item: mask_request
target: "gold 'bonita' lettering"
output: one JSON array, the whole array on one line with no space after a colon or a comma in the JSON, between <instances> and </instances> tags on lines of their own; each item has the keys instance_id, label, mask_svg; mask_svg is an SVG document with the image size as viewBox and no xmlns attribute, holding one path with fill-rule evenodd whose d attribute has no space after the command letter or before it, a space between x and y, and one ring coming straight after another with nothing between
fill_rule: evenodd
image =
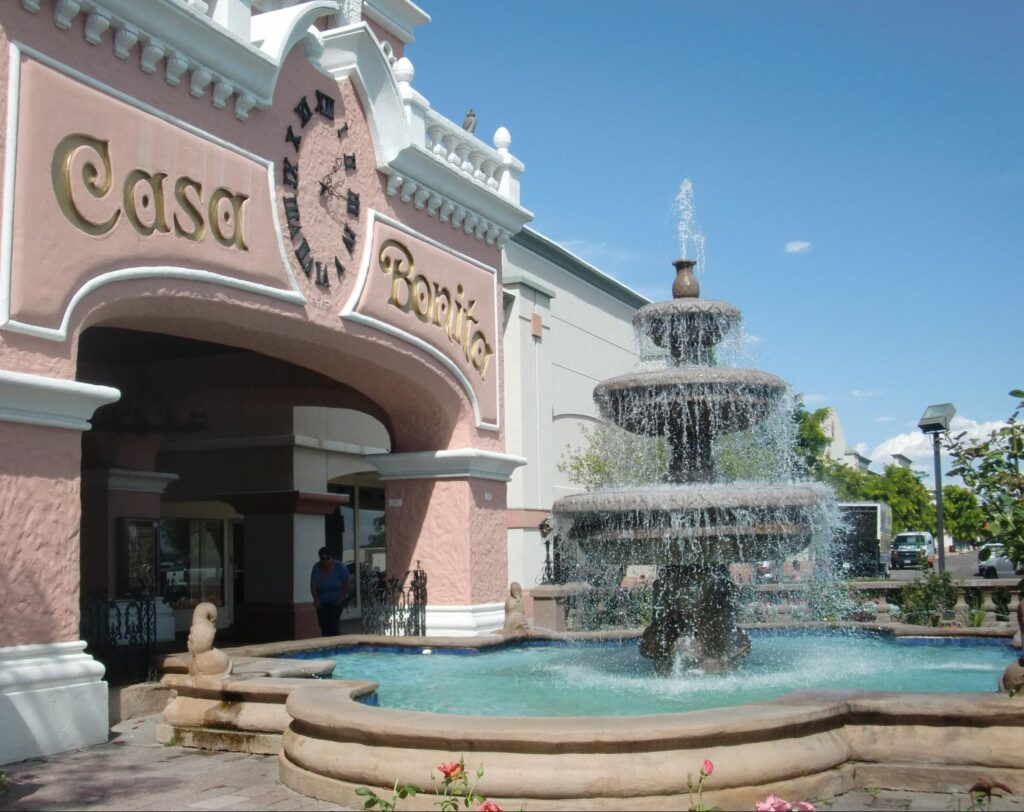
<instances>
[{"instance_id":1,"label":"gold 'bonita' lettering","mask_svg":"<svg viewBox=\"0 0 1024 812\"><path fill-rule=\"evenodd\" d=\"M411 313L421 321L439 328L450 343L456 344L467 363L479 374L481 381L485 380L494 351L474 314L476 300L465 301L465 290L461 284L457 285L455 295L446 287L432 281L424 273L415 273L415 262L409 249L397 240L389 239L382 243L378 256L379 269L392 277L388 304L405 313Z\"/></svg>"},{"instance_id":2,"label":"gold 'bonita' lettering","mask_svg":"<svg viewBox=\"0 0 1024 812\"><path fill-rule=\"evenodd\" d=\"M173 184L173 195L168 194L168 173L136 168L127 173L121 185L120 206L112 193L115 177L109 142L83 133L74 133L64 137L56 147L51 166L51 179L58 206L68 221L76 228L91 236L100 237L107 235L118 226L122 214L140 236L167 234L202 243L209 229L218 245L243 251L249 251L245 238L244 221L248 196L236 193L224 187L216 187L204 207L203 184L187 176L178 177ZM114 204L113 212L104 220L92 220L84 214L75 196L80 186L95 201L109 201ZM84 153L79 185L74 177L73 166L79 153ZM175 206L168 220L168 204Z\"/></svg>"}]
</instances>

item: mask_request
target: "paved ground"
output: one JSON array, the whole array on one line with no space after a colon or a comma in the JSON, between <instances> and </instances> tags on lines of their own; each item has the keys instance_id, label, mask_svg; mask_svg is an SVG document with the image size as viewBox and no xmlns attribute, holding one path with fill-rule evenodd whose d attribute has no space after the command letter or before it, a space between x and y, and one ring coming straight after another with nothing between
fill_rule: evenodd
<instances>
[{"instance_id":1,"label":"paved ground","mask_svg":"<svg viewBox=\"0 0 1024 812\"><path fill-rule=\"evenodd\" d=\"M276 757L199 751L155 744L155 728L157 715L123 722L115 727L109 743L47 758L30 760L5 767L8 791L0 796L0 810L260 810L331 810L344 809L299 795L279 783ZM858 790L816 803L819 809L831 812L877 810L954 812L971 808L967 795L899 792L883 790ZM1024 794L994 801L992 810L1024 812Z\"/></svg>"},{"instance_id":2,"label":"paved ground","mask_svg":"<svg viewBox=\"0 0 1024 812\"><path fill-rule=\"evenodd\" d=\"M276 756L218 753L159 745L155 740L156 715L123 722L113 728L110 742L69 753L4 766L8 791L0 796L0 810L335 810L343 808L297 794L277 781L278 769Z\"/></svg>"}]
</instances>

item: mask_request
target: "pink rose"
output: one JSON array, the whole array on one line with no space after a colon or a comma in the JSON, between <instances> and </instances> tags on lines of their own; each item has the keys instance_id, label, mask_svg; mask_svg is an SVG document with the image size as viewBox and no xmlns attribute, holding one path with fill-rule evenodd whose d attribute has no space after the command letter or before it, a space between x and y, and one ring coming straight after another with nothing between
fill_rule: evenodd
<instances>
[{"instance_id":1,"label":"pink rose","mask_svg":"<svg viewBox=\"0 0 1024 812\"><path fill-rule=\"evenodd\" d=\"M460 762L450 762L448 763L443 763L438 766L438 770L443 774L446 779L451 780L458 777L463 773L464 769Z\"/></svg>"},{"instance_id":2,"label":"pink rose","mask_svg":"<svg viewBox=\"0 0 1024 812\"><path fill-rule=\"evenodd\" d=\"M762 802L757 802L755 806L756 812L791 812L792 806L789 802L772 793Z\"/></svg>"},{"instance_id":3,"label":"pink rose","mask_svg":"<svg viewBox=\"0 0 1024 812\"><path fill-rule=\"evenodd\" d=\"M701 774L705 776L709 776L713 773L714 767L713 763L710 760L706 759L703 762L701 769Z\"/></svg>"},{"instance_id":4,"label":"pink rose","mask_svg":"<svg viewBox=\"0 0 1024 812\"><path fill-rule=\"evenodd\" d=\"M497 804L489 800L484 800L478 808L482 812L503 812L502 808Z\"/></svg>"}]
</instances>

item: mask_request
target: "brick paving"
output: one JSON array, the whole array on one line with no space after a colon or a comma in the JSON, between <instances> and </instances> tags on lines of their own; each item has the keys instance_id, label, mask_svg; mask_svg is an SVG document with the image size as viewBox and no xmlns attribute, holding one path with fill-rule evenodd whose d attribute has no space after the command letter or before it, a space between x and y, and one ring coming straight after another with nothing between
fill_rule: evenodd
<instances>
[{"instance_id":1,"label":"brick paving","mask_svg":"<svg viewBox=\"0 0 1024 812\"><path fill-rule=\"evenodd\" d=\"M277 759L273 756L212 752L161 745L155 742L155 728L159 715L124 721L113 728L109 742L81 750L4 766L8 791L0 795L0 810L54 812L61 810L107 810L114 812L161 810L297 810L301 812L347 809L300 795L279 782ZM972 808L967 795L862 789L815 802L819 810L831 812L958 812ZM991 809L997 812L1024 812L1024 794L994 800Z\"/></svg>"}]
</instances>

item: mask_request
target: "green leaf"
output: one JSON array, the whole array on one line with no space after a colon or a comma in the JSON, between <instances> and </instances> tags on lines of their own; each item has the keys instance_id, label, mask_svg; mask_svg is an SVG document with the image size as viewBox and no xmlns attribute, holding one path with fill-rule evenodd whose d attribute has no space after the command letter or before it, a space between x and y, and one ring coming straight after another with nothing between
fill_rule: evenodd
<instances>
[{"instance_id":1,"label":"green leaf","mask_svg":"<svg viewBox=\"0 0 1024 812\"><path fill-rule=\"evenodd\" d=\"M1009 392L1010 396L1015 398L1024 399L1024 390L1020 389L1014 389Z\"/></svg>"},{"instance_id":2,"label":"green leaf","mask_svg":"<svg viewBox=\"0 0 1024 812\"><path fill-rule=\"evenodd\" d=\"M375 793L367 787L360 787L355 790L355 794L362 796L375 796Z\"/></svg>"}]
</instances>

